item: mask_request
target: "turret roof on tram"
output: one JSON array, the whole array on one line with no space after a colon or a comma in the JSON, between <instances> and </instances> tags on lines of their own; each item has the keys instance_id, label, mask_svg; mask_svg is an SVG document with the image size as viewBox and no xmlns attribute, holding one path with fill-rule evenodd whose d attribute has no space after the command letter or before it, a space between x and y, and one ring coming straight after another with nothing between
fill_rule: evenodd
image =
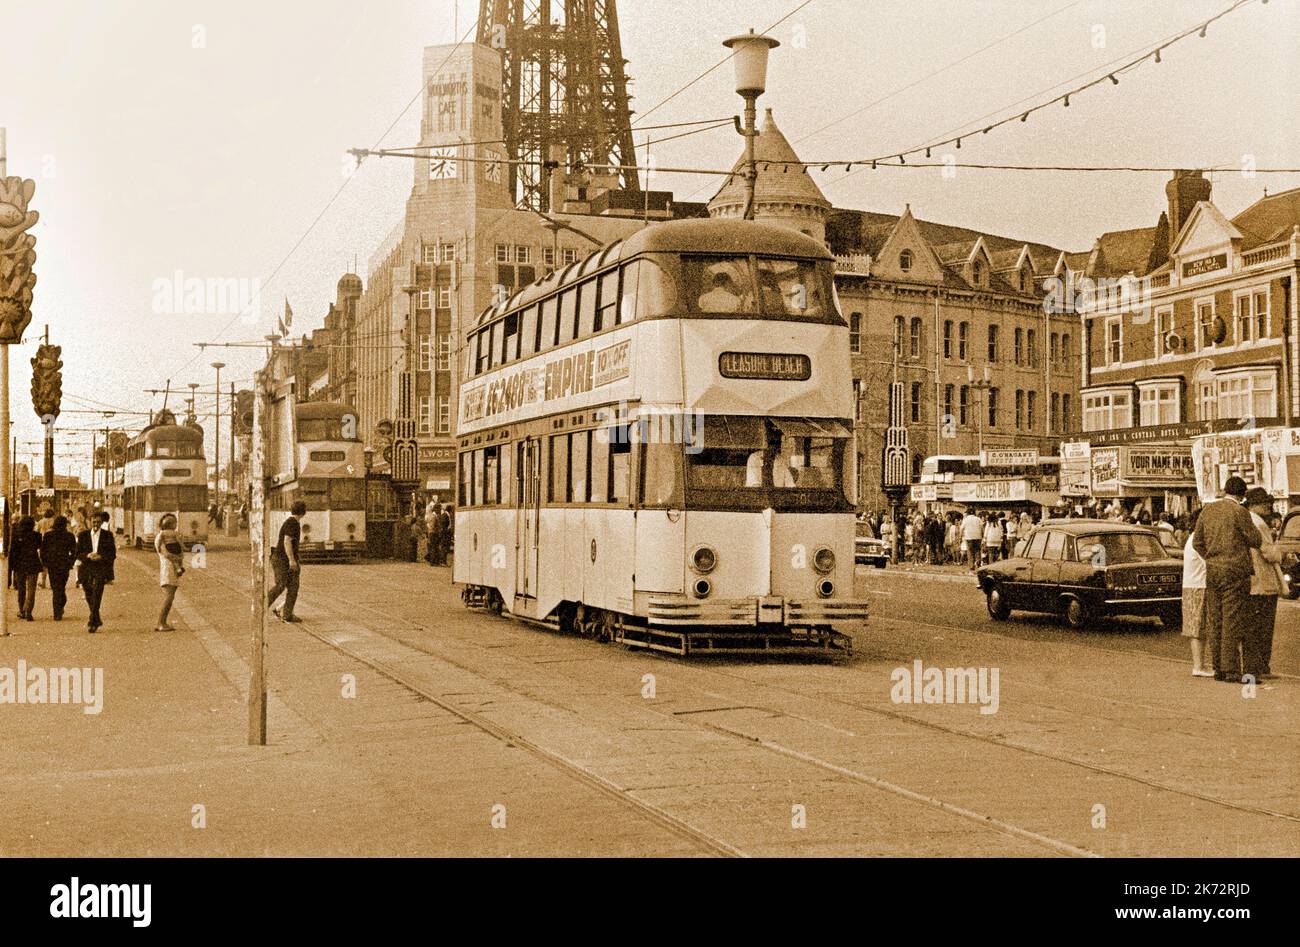
<instances>
[{"instance_id":1,"label":"turret roof on tram","mask_svg":"<svg viewBox=\"0 0 1300 947\"><path fill-rule=\"evenodd\" d=\"M356 414L355 409L343 402L305 401L297 403L295 407L297 420L333 419Z\"/></svg>"},{"instance_id":2,"label":"turret roof on tram","mask_svg":"<svg viewBox=\"0 0 1300 947\"><path fill-rule=\"evenodd\" d=\"M144 442L153 443L161 439L178 440L189 440L202 442L204 435L202 428L185 424L170 423L166 424L156 424L146 427L132 439L132 443Z\"/></svg>"},{"instance_id":3,"label":"turret roof on tram","mask_svg":"<svg viewBox=\"0 0 1300 947\"><path fill-rule=\"evenodd\" d=\"M547 296L559 289L580 281L603 267L648 252L677 253L740 254L821 259L829 261L834 259L826 246L810 237L786 227L757 222L706 218L697 218L656 223L594 251L587 257L557 270L521 289L501 304L490 306L480 315L477 325L488 323L498 314Z\"/></svg>"}]
</instances>

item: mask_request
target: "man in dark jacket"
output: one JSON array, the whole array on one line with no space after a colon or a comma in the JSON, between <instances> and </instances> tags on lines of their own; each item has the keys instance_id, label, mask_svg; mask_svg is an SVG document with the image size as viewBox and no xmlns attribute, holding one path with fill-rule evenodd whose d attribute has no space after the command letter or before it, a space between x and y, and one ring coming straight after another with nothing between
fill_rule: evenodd
<instances>
[{"instance_id":1,"label":"man in dark jacket","mask_svg":"<svg viewBox=\"0 0 1300 947\"><path fill-rule=\"evenodd\" d=\"M1232 475L1224 486L1225 497L1206 505L1200 514L1193 536L1193 548L1206 561L1206 588L1205 649L1215 662L1215 680L1240 682L1242 668L1240 650L1248 632L1251 613L1249 605L1250 582L1253 571L1250 550L1261 546L1261 537L1242 501L1247 491L1244 479Z\"/></svg>"},{"instance_id":2,"label":"man in dark jacket","mask_svg":"<svg viewBox=\"0 0 1300 947\"><path fill-rule=\"evenodd\" d=\"M77 539L67 530L68 522L66 516L59 516L54 519L52 527L43 535L41 543L41 559L48 576L52 593L53 615L55 621L61 620L67 602L66 585L71 569L77 558Z\"/></svg>"},{"instance_id":3,"label":"man in dark jacket","mask_svg":"<svg viewBox=\"0 0 1300 947\"><path fill-rule=\"evenodd\" d=\"M94 528L82 530L77 539L76 558L79 563L79 579L90 611L87 628L90 633L95 633L103 624L100 615L100 607L105 586L112 578L116 552L113 532L107 528L108 513L100 512L91 516Z\"/></svg>"}]
</instances>

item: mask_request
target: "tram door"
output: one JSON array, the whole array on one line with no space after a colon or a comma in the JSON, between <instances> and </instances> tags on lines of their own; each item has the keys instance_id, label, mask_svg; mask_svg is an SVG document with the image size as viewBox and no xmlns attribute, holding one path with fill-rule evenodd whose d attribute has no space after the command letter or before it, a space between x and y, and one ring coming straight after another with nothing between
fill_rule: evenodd
<instances>
[{"instance_id":1,"label":"tram door","mask_svg":"<svg viewBox=\"0 0 1300 947\"><path fill-rule=\"evenodd\" d=\"M517 573L515 586L519 594L533 597L537 595L538 549L540 518L541 476L541 440L537 438L528 438L517 445L516 469L517 485L516 493L517 511L516 521L517 543L516 567Z\"/></svg>"}]
</instances>

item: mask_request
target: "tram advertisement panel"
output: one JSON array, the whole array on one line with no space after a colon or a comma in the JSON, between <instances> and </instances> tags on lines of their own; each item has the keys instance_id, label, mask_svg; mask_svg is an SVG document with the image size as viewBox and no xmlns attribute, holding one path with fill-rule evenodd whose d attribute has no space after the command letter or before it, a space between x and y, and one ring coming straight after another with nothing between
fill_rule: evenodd
<instances>
[{"instance_id":1,"label":"tram advertisement panel","mask_svg":"<svg viewBox=\"0 0 1300 947\"><path fill-rule=\"evenodd\" d=\"M462 423L480 420L529 404L549 402L593 390L630 376L631 340L624 340L613 345L597 349L590 349L551 359L543 364L523 367L490 382L467 390L462 407Z\"/></svg>"}]
</instances>

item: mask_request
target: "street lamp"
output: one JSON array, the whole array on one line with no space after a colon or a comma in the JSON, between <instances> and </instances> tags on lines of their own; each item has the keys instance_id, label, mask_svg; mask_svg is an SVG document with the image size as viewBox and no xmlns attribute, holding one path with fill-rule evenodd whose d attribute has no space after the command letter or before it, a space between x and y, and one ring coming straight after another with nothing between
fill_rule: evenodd
<instances>
[{"instance_id":1,"label":"street lamp","mask_svg":"<svg viewBox=\"0 0 1300 947\"><path fill-rule=\"evenodd\" d=\"M977 380L973 365L967 364L967 370L968 386L978 392L984 392L991 388L990 371L988 364L984 365L982 369L982 377ZM977 435L978 451L982 457L983 451L982 443L984 399L982 395L978 400L979 406L977 410Z\"/></svg>"},{"instance_id":2,"label":"street lamp","mask_svg":"<svg viewBox=\"0 0 1300 947\"><path fill-rule=\"evenodd\" d=\"M215 504L218 510L218 518L221 514L221 490L220 449L221 442L220 437L220 422L221 418L220 407L220 370L225 367L225 363L218 361L211 363L216 372L216 396L214 437L215 449L215 471L214 476ZM221 523L218 519L218 529Z\"/></svg>"},{"instance_id":3,"label":"street lamp","mask_svg":"<svg viewBox=\"0 0 1300 947\"><path fill-rule=\"evenodd\" d=\"M764 91L769 50L780 45L773 37L756 34L752 29L747 33L724 40L724 46L733 50L736 92L745 100L743 128L737 121L737 131L746 138L744 171L745 199L743 219L753 220L757 171L755 161L755 139L759 133L756 128L756 100Z\"/></svg>"}]
</instances>

